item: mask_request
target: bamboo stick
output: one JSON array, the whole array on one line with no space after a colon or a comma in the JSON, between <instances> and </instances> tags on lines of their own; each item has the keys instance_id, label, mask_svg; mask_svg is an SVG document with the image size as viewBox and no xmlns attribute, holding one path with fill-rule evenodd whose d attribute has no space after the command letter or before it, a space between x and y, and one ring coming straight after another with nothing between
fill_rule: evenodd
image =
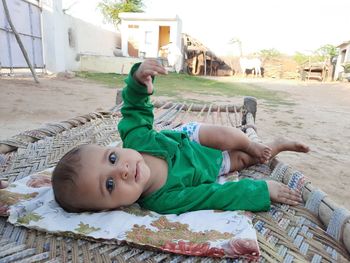
<instances>
[{"instance_id":1,"label":"bamboo stick","mask_svg":"<svg viewBox=\"0 0 350 263\"><path fill-rule=\"evenodd\" d=\"M230 112L241 111L241 106L237 106L239 107L232 105L233 106L221 105L212 105L212 106L211 110L216 111L217 111L219 106L220 110L221 111L225 111L227 106L227 110ZM201 105L197 104L196 106L195 103L192 107L191 111L196 112L201 111L203 107L202 103ZM154 107L157 108L165 104L159 101L157 101L154 103ZM173 106L173 105L174 104L169 102L164 109L167 109ZM189 105L185 104L183 108L184 112L185 111L188 109Z\"/></svg>"},{"instance_id":2,"label":"bamboo stick","mask_svg":"<svg viewBox=\"0 0 350 263\"><path fill-rule=\"evenodd\" d=\"M326 196L322 201L320 204L319 209L319 215L318 215L322 222L327 226L335 209L337 209L339 206ZM344 224L341 229L340 242L344 242L343 243L350 254L350 221L348 218ZM303 192L303 199L306 201L309 197L312 191L316 188L310 184L308 184L304 187ZM350 217L350 212L349 215Z\"/></svg>"},{"instance_id":3,"label":"bamboo stick","mask_svg":"<svg viewBox=\"0 0 350 263\"><path fill-rule=\"evenodd\" d=\"M30 61L27 53L22 42L18 33L15 28L14 24L12 22L9 11L7 5L6 0L2 0L5 13L5 15L12 30L14 34L18 44L22 52L24 57L36 83L39 83L39 81L34 70Z\"/></svg>"}]
</instances>

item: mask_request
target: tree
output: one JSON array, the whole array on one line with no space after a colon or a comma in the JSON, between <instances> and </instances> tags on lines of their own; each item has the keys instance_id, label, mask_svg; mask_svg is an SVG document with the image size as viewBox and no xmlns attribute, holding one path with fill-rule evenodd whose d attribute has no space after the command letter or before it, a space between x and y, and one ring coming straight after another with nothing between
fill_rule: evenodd
<instances>
[{"instance_id":1,"label":"tree","mask_svg":"<svg viewBox=\"0 0 350 263\"><path fill-rule=\"evenodd\" d=\"M324 61L331 58L336 55L338 54L337 49L335 46L329 44L325 44L327 45L322 46L315 51L315 56L317 56L320 61Z\"/></svg>"},{"instance_id":2,"label":"tree","mask_svg":"<svg viewBox=\"0 0 350 263\"><path fill-rule=\"evenodd\" d=\"M300 52L296 52L294 56L294 59L298 65L301 65L307 62L308 61L310 56L309 56L305 54Z\"/></svg>"},{"instance_id":3,"label":"tree","mask_svg":"<svg viewBox=\"0 0 350 263\"><path fill-rule=\"evenodd\" d=\"M142 7L143 9L143 5L142 0L101 0L103 1L99 3L97 7L99 8L107 22L111 22L115 25L117 26L121 21L119 17L120 13L125 12L136 12L140 13L143 12Z\"/></svg>"},{"instance_id":4,"label":"tree","mask_svg":"<svg viewBox=\"0 0 350 263\"><path fill-rule=\"evenodd\" d=\"M294 60L300 65L305 63L307 62L311 63L324 62L329 62L330 59L334 56L338 54L337 48L334 46L329 44L325 44L327 45L322 46L314 51L313 51L308 55L300 52L296 52L294 56Z\"/></svg>"},{"instance_id":5,"label":"tree","mask_svg":"<svg viewBox=\"0 0 350 263\"><path fill-rule=\"evenodd\" d=\"M262 57L263 61L267 61L273 59L273 58L277 58L281 56L281 53L277 50L273 48L269 49L264 49L259 51L259 56Z\"/></svg>"},{"instance_id":6,"label":"tree","mask_svg":"<svg viewBox=\"0 0 350 263\"><path fill-rule=\"evenodd\" d=\"M242 47L242 43L240 39L236 37L232 38L229 42L229 44L234 45L236 45L237 44L239 49L240 55L241 57L243 54Z\"/></svg>"}]
</instances>

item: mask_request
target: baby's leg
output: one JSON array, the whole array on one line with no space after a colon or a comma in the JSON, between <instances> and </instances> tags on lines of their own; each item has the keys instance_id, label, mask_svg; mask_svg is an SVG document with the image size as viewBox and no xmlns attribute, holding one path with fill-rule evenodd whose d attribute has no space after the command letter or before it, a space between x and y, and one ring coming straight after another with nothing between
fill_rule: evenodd
<instances>
[{"instance_id":1,"label":"baby's leg","mask_svg":"<svg viewBox=\"0 0 350 263\"><path fill-rule=\"evenodd\" d=\"M301 152L305 153L309 152L310 148L306 145L300 142L295 141L291 141L284 138L278 138L272 142L267 144L271 149L271 157L273 157L277 155L279 153L285 151Z\"/></svg>"},{"instance_id":2,"label":"baby's leg","mask_svg":"<svg viewBox=\"0 0 350 263\"><path fill-rule=\"evenodd\" d=\"M255 156L242 151L236 150L229 150L230 159L231 163L230 165L231 169L230 171L239 171L252 165L256 164L261 163L261 158ZM285 151L303 152L306 153L310 150L308 146L302 143L296 141L292 141L285 139L281 138L267 144L271 150L271 157L275 156L279 153ZM260 147L258 146L252 146L255 147Z\"/></svg>"},{"instance_id":3,"label":"baby's leg","mask_svg":"<svg viewBox=\"0 0 350 263\"><path fill-rule=\"evenodd\" d=\"M240 130L232 127L209 125L201 124L199 132L199 140L201 144L209 147L223 150L232 151L241 151L246 153L250 155L255 161L256 159L261 163L266 162L271 156L271 150L269 146L260 143L254 142L249 139L247 135Z\"/></svg>"},{"instance_id":4,"label":"baby's leg","mask_svg":"<svg viewBox=\"0 0 350 263\"><path fill-rule=\"evenodd\" d=\"M260 163L259 159L257 157L253 157L250 155L242 151L228 151L230 158L230 172L237 171L239 171L252 165L254 165Z\"/></svg>"},{"instance_id":5,"label":"baby's leg","mask_svg":"<svg viewBox=\"0 0 350 263\"><path fill-rule=\"evenodd\" d=\"M297 205L301 203L302 199L300 191L293 190L291 189L286 185L282 183L270 180L271 181L266 181L268 188L270 196L271 201L290 205Z\"/></svg>"}]
</instances>

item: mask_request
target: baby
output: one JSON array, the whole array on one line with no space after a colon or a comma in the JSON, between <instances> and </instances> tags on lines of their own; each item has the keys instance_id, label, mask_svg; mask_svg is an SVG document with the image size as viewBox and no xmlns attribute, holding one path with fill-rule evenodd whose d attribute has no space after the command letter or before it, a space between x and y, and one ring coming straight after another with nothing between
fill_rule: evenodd
<instances>
[{"instance_id":1,"label":"baby","mask_svg":"<svg viewBox=\"0 0 350 263\"><path fill-rule=\"evenodd\" d=\"M207 209L265 211L269 209L271 201L293 205L297 205L302 201L300 192L289 189L286 185L275 181L254 180L246 179L235 182L217 183L217 177L232 171L238 171L255 164L264 163L282 151L308 152L309 148L304 144L283 139L279 139L265 145L250 140L241 130L231 127L192 123L182 126L176 130L166 130L158 132L153 129L153 107L148 96L153 93L153 77L159 74L167 74L166 70L155 60L147 59L141 64L135 64L126 80L126 86L123 91L124 104L121 110L123 117L117 126L123 142L123 148L116 147L110 148L97 145L82 145L68 152L58 163L53 173L52 182L56 201L68 212L98 211L114 209L136 203L143 207L161 213L173 213L178 214L190 211Z\"/></svg>"}]
</instances>

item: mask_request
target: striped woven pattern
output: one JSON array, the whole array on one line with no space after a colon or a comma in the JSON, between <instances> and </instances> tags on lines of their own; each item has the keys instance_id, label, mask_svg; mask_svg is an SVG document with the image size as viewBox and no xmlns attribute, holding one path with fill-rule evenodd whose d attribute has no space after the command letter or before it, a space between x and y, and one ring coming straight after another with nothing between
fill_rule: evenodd
<instances>
[{"instance_id":1,"label":"striped woven pattern","mask_svg":"<svg viewBox=\"0 0 350 263\"><path fill-rule=\"evenodd\" d=\"M84 143L95 143L106 145L113 141L120 140L117 130L117 124L121 117L119 104L109 112L101 112L89 114L55 124L48 124L41 128L36 130L24 132L5 141L0 142L0 177L5 178L10 182L55 165L62 155L75 146ZM145 247L136 247L131 244L119 244L82 239L68 234L59 236L14 226L6 222L6 218L0 218L0 262L144 262L230 262L235 260L190 257L149 250ZM320 217L303 206L291 207L284 205L274 204L269 212L253 214L253 221L257 234L262 254L259 262L350 262L349 253L341 240L336 240L326 233L327 225ZM238 106L198 105L155 101L155 129L162 129L172 128L189 121L194 121L245 128L247 134L254 140L260 140L253 129L242 125L254 124L254 113L249 105ZM302 173L275 159L267 165L254 166L241 172L240 176L259 179L266 178L280 181L292 188L299 189L303 187L303 196L305 201L311 196L312 186L306 182ZM347 223L347 210L337 217L343 219L342 224ZM339 231L332 229L342 238L345 227L341 226ZM317 207L312 207L315 212Z\"/></svg>"}]
</instances>

